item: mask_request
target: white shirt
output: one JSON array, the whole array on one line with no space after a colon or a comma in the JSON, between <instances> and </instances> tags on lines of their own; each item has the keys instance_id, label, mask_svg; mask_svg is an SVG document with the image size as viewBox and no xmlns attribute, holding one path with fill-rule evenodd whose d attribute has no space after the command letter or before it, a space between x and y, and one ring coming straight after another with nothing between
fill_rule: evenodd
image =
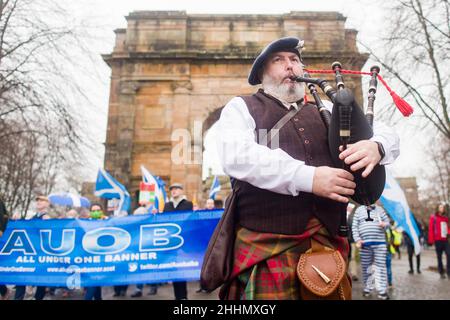
<instances>
[{"instance_id":1,"label":"white shirt","mask_svg":"<svg viewBox=\"0 0 450 320\"><path fill-rule=\"evenodd\" d=\"M301 192L312 192L312 186L314 174L316 167L308 165L303 161L295 159L280 148L271 149L256 142L256 125L243 99L239 97L235 97L226 104L217 123L219 132L217 144L220 163L225 173L230 176L247 182L259 188L269 190L277 193L296 196ZM374 122L374 135L370 140L382 143L385 150L385 158L379 163L383 165L392 163L399 156L399 137L392 129L378 122ZM331 111L333 105L328 101L323 101L325 106Z\"/></svg>"}]
</instances>

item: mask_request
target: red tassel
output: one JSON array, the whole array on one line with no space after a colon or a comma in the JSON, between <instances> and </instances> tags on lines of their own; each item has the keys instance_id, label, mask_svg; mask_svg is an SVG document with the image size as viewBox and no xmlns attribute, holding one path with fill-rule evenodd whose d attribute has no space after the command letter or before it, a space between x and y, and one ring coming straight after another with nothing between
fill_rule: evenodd
<instances>
[{"instance_id":1,"label":"red tassel","mask_svg":"<svg viewBox=\"0 0 450 320\"><path fill-rule=\"evenodd\" d=\"M393 99L393 101L401 113L405 116L409 116L413 113L413 109L405 100L400 97L393 91L391 91L391 95Z\"/></svg>"},{"instance_id":2,"label":"red tassel","mask_svg":"<svg viewBox=\"0 0 450 320\"><path fill-rule=\"evenodd\" d=\"M396 94L387 84L383 78L379 75L378 74L378 78L388 91L393 99L394 104L396 105L399 110L404 116L408 116L412 114L413 112L413 108L403 99Z\"/></svg>"},{"instance_id":3,"label":"red tassel","mask_svg":"<svg viewBox=\"0 0 450 320\"><path fill-rule=\"evenodd\" d=\"M392 98L394 103L401 113L405 116L409 116L413 113L413 109L405 100L400 97L389 87L384 79L378 74L377 77L390 94ZM343 74L349 74L368 75L372 74L368 72L357 71L353 70L346 70L342 69L339 71ZM332 70L313 70L305 69L308 73L313 74L317 73L322 74L332 74L336 73Z\"/></svg>"}]
</instances>

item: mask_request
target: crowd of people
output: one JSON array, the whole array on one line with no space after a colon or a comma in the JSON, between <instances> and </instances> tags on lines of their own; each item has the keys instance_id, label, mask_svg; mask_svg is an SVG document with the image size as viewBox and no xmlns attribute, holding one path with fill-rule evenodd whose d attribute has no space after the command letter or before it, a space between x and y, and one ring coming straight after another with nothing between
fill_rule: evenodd
<instances>
[{"instance_id":1,"label":"crowd of people","mask_svg":"<svg viewBox=\"0 0 450 320\"><path fill-rule=\"evenodd\" d=\"M35 205L36 211L26 219L38 219L42 220L53 219L90 219L94 220L101 219L107 219L111 217L105 210L103 204L99 203L92 203L88 210L82 207L76 208L70 208L66 210L57 210L58 214L50 213L51 204L47 196L43 195L38 195L35 199ZM170 201L165 203L163 213L178 211L203 210L214 210L220 208L221 202L210 199L206 200L204 208L198 206L194 207L193 203L189 201L184 193L183 185L179 183L174 183L169 187L170 195ZM75 293L67 288L60 288L39 286L34 289L29 286L16 285L13 300L23 300L27 293L34 292L32 300L42 300L47 295L55 295L56 290L62 290L62 298L69 298ZM152 201L142 201L139 205L132 213L133 215L152 214L158 214L159 212ZM184 300L188 298L187 282L182 281L173 283L174 298L177 300ZM82 288L85 300L102 300L102 287L94 286ZM0 237L6 227L8 216L4 203L0 200ZM126 297L128 289L127 284L120 286L114 286L114 292L113 297ZM8 300L12 291L5 285L0 285L0 295L2 300ZM156 295L159 287L163 283L154 283L148 284L149 288L148 295ZM144 284L137 284L135 292L129 296L135 298L141 297L143 293ZM23 218L18 213L11 218L14 220ZM203 292L200 288L197 292Z\"/></svg>"},{"instance_id":2,"label":"crowd of people","mask_svg":"<svg viewBox=\"0 0 450 320\"><path fill-rule=\"evenodd\" d=\"M350 228L349 241L351 245L349 260L354 281L358 281L357 272L357 265L353 263L356 259L355 253L359 253L364 297L370 296L375 288L380 299L389 299L388 288L393 288L392 273L392 258L397 256L401 260L401 252L400 247L404 247L408 253L409 274L421 274L420 263L420 253L416 254L414 250L414 242L408 234L396 225L379 205L373 205L369 207L361 206L349 215L349 224ZM439 204L436 210L430 217L428 228L414 218L419 229L419 237L420 245L434 245L436 251L438 271L442 279L446 278L450 279L450 248L448 240L448 213L444 204ZM182 184L175 183L170 186L171 199L165 206L164 212L194 210L194 204L186 199ZM109 217L101 203L92 203L89 210L70 209L57 217L61 218L105 219ZM35 198L36 211L30 219L52 219L49 213L50 203L46 196L40 195ZM53 295L57 289L62 290L62 297L67 298L73 296L73 291L66 288L48 288L39 286L34 289L33 299L42 300L46 294ZM187 282L173 282L174 299L180 300L188 298ZM133 211L133 215L148 214L155 214L159 213L151 201L144 201ZM85 300L102 300L102 287L85 287L83 291ZM6 227L8 217L4 203L0 201L0 234ZM27 287L17 285L15 287L14 300L23 300L27 292ZM113 297L123 297L127 295L128 286L114 286L114 292ZM133 298L142 297L145 284L136 284L136 290L129 296ZM0 297L5 300L10 298L10 291L6 285L0 285ZM157 295L160 283L146 284L149 288L148 295ZM213 210L217 208L213 199L207 199L203 210ZM444 254L446 259L446 268L444 268L443 258ZM372 221L367 220L369 210ZM207 292L199 288L196 292ZM424 236L428 232L428 237Z\"/></svg>"},{"instance_id":3,"label":"crowd of people","mask_svg":"<svg viewBox=\"0 0 450 320\"><path fill-rule=\"evenodd\" d=\"M380 205L373 205L369 207L361 206L349 215L349 224L350 228L349 241L351 245L349 256L349 264L352 273L353 281L358 281L357 272L358 266L354 263L357 252L359 256L363 286L363 297L369 297L375 288L379 299L389 299L388 288L393 288L392 271L392 259L396 257L401 260L401 247L406 249L409 265L409 274L421 274L420 263L420 253L416 255L414 242L408 234L394 223ZM420 245L435 246L438 270L441 279L450 278L450 248L448 238L449 222L447 209L444 204L439 204L436 210L430 217L429 223L427 228L413 216L419 230L419 237ZM164 212L181 211L198 209L185 196L183 186L178 183L173 183L169 189L171 196L170 201L165 204ZM101 203L91 203L89 210L71 209L66 210L65 214L61 214L56 218L108 219L109 217ZM53 218L49 213L50 203L48 198L42 194L35 198L35 204L36 212L29 218L46 220ZM73 291L66 288L58 288L38 286L32 291L34 300L43 300L46 294L54 295L56 290L62 290L62 298L68 298L74 295ZM187 282L173 282L174 299L181 300L188 299ZM159 213L151 201L144 201L133 211L133 215L150 214ZM83 289L84 300L102 300L102 287L87 287ZM0 236L6 227L8 217L4 203L0 201ZM23 300L31 287L16 285L13 300ZM113 297L123 297L127 295L128 286L114 286L114 292ZM0 297L5 300L10 298L11 290L5 285L0 285ZM142 297L145 284L137 284L135 291L129 296L133 298ZM157 295L160 283L147 284L149 290L147 295ZM216 210L215 200L207 199L203 210ZM444 254L446 259L446 268L443 262ZM372 220L368 221L368 210ZM196 292L207 292L199 288Z\"/></svg>"}]
</instances>

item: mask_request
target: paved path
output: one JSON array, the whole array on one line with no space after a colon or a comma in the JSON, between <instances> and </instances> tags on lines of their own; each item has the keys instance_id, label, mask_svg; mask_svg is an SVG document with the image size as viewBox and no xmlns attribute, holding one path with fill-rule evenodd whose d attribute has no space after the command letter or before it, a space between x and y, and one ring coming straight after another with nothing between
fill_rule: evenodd
<instances>
[{"instance_id":1,"label":"paved path","mask_svg":"<svg viewBox=\"0 0 450 320\"><path fill-rule=\"evenodd\" d=\"M393 279L393 288L388 290L392 300L450 300L450 279L440 279L440 275L437 271L437 260L434 248L426 249L421 253L421 274L409 274L409 265L406 250L402 251L400 260L396 257L392 259ZM362 281L357 281L353 283L353 300L370 299L376 299L376 294L366 298L362 297L362 292L363 286ZM413 258L413 265L416 266L415 258ZM360 267L357 274L360 275ZM445 257L444 264L445 266Z\"/></svg>"}]
</instances>

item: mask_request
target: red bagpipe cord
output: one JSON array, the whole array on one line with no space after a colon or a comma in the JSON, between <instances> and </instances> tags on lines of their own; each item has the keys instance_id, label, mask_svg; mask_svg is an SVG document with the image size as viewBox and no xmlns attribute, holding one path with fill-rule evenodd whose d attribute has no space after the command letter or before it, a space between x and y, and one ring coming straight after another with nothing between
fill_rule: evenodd
<instances>
[{"instance_id":1,"label":"red bagpipe cord","mask_svg":"<svg viewBox=\"0 0 450 320\"><path fill-rule=\"evenodd\" d=\"M402 114L405 116L409 116L413 113L413 109L405 100L400 97L389 87L384 79L378 74L377 77L379 81L380 81L390 94L392 98L394 103ZM371 73L367 72L339 69L340 73L345 74L370 75L372 75ZM305 69L308 73L313 74L333 74L336 72L333 70L313 70Z\"/></svg>"}]
</instances>

